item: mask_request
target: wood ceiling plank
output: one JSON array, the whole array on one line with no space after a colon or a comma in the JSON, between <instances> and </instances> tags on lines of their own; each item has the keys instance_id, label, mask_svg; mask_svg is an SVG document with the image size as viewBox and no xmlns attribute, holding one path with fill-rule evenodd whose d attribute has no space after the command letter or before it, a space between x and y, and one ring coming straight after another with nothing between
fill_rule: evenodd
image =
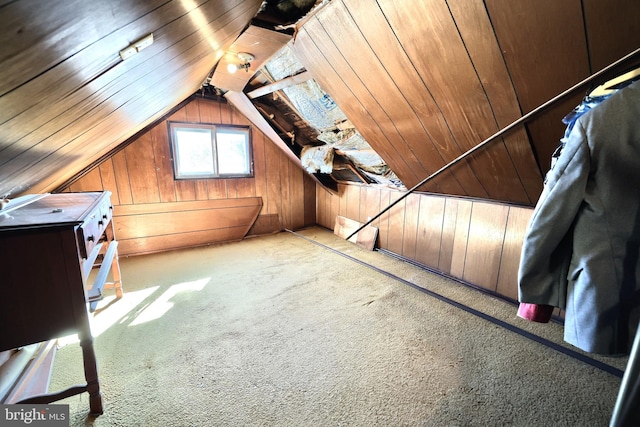
<instances>
[{"instance_id":1,"label":"wood ceiling plank","mask_svg":"<svg viewBox=\"0 0 640 427\"><path fill-rule=\"evenodd\" d=\"M132 135L131 129L141 129L152 123L154 117L159 117L166 112L166 91L180 86L194 74L205 75L210 68L210 58L205 57L191 67L187 63L185 68L172 72L170 76L162 80L164 91L156 88L159 92L152 95L140 95L103 119L94 123L91 128L87 129L80 135L60 147L55 139L48 138L44 143L50 143L52 147L46 156L39 157L34 161L24 154L18 159L7 165L18 172L9 179L14 182L34 182L31 191L43 192L51 190L64 182L84 166L96 160L114 148L117 143L125 140ZM27 169L38 165L36 174L28 174L25 169L19 166L20 161L28 163ZM176 93L186 99L196 89L188 88ZM152 113L148 112L151 105L160 108ZM78 151L84 153L81 158L77 156ZM140 119L136 122L131 118Z\"/></svg>"},{"instance_id":2,"label":"wood ceiling plank","mask_svg":"<svg viewBox=\"0 0 640 427\"><path fill-rule=\"evenodd\" d=\"M112 149L114 145L124 140L165 112L169 108L187 97L195 91L211 68L216 59L208 41L200 37L198 42L180 56L173 57L165 66L150 74L144 79L137 79L138 85L128 86L128 90L119 90L105 102L88 111L82 111L81 119L75 118L74 122L63 127L62 133L49 132L52 136L43 140L32 148L20 154L5 168L7 175L16 180L20 174L20 170L38 163L46 157L64 158L66 153L70 154L79 147L83 147L84 155L93 160L92 154L98 152L102 154ZM229 45L255 13L254 9L244 7L236 14L230 13L226 25L217 31L227 37L223 42ZM54 164L59 161L49 159L39 165ZM177 98L172 100L166 96L172 91ZM59 176L59 171L51 166L55 175ZM67 159L62 166L71 167ZM126 79L121 80L126 86ZM44 153L40 157L37 153Z\"/></svg>"},{"instance_id":3,"label":"wood ceiling plank","mask_svg":"<svg viewBox=\"0 0 640 427\"><path fill-rule=\"evenodd\" d=\"M74 151L81 146L84 159L90 158L98 150L104 150L108 151L113 148L113 144L124 140L131 135L152 121L153 116L159 115L166 110L166 94L159 94L147 95L158 90L158 85L177 84L186 81L191 74L190 64L186 62L182 70L165 69L163 73L155 74L153 80L149 79L147 87L138 87L139 92L133 97L128 96L120 102L115 103L104 102L58 132L54 132L34 146L23 151L8 164L3 167L3 173L12 178L14 173L19 173L37 164L48 164L47 158L69 155L75 156ZM185 98L194 91L193 87L180 95ZM70 166L67 159L61 166ZM179 80L175 76L179 76L183 78Z\"/></svg>"},{"instance_id":4,"label":"wood ceiling plank","mask_svg":"<svg viewBox=\"0 0 640 427\"><path fill-rule=\"evenodd\" d=\"M466 48L486 94L497 123L498 127L503 128L520 118L522 114L509 74L484 4L484 0L469 0L462 2L448 0L448 4ZM513 201L530 204L535 203L542 190L542 177L534 157L531 144L523 124L503 138L493 144L504 144L506 149L514 164L516 172L526 193L516 193ZM504 185L511 187L513 183L505 182ZM518 199L519 194L528 197Z\"/></svg>"},{"instance_id":5,"label":"wood ceiling plank","mask_svg":"<svg viewBox=\"0 0 640 427\"><path fill-rule=\"evenodd\" d=\"M403 141L401 137L375 99L363 85L360 79L351 68L346 60L331 42L316 16L307 21L299 31L292 47L297 57L320 85L336 102L348 118L356 127L371 146L398 176L402 176L403 183L408 187L417 184L426 173L419 161L406 145L395 144L390 141ZM438 191L437 186L431 185L430 191ZM322 11L331 10L325 7Z\"/></svg>"},{"instance_id":6,"label":"wood ceiling plank","mask_svg":"<svg viewBox=\"0 0 640 427\"><path fill-rule=\"evenodd\" d=\"M582 0L583 4L589 49L591 68L591 73L595 73L628 54L640 46L640 2L632 0L609 0L605 1L597 0Z\"/></svg>"},{"instance_id":7,"label":"wood ceiling plank","mask_svg":"<svg viewBox=\"0 0 640 427\"><path fill-rule=\"evenodd\" d=\"M23 145L13 151L21 151L67 125L105 101L113 104L112 96L136 96L143 88L135 86L142 84L158 71L171 66L180 55L196 47L209 51L212 37L216 37L219 44L223 46L237 36L239 24L232 28L228 28L247 12L247 7L252 3L245 3L233 9L234 13L224 13L212 5L198 11L210 17L208 23L218 31L194 28L191 17L177 14L175 10L159 11L166 19L170 19L169 23L157 31L155 42L141 53L108 69L90 82L65 78L65 73L55 68L32 83L35 89L44 90L43 86L49 87L43 96L35 96L31 83L0 99L0 116L14 114L8 110L20 108L20 113L3 123L0 132L3 138L3 145L0 151L17 142ZM81 68L89 63L79 55L60 65L61 70ZM158 15L148 18L153 21L158 20ZM167 99L167 103L182 100L173 100ZM27 135L27 141L19 141ZM102 44L95 47L102 50ZM249 14L254 11L249 7Z\"/></svg>"},{"instance_id":8,"label":"wood ceiling plank","mask_svg":"<svg viewBox=\"0 0 640 427\"><path fill-rule=\"evenodd\" d=\"M556 1L552 0L522 0L515 2L508 0L486 0L485 4L512 80L522 110L525 114L587 77L590 72L581 0ZM547 171L551 155L559 143L565 127L561 120L580 100L582 95L576 96L548 110L543 115L529 123L528 127L543 174Z\"/></svg>"},{"instance_id":9,"label":"wood ceiling plank","mask_svg":"<svg viewBox=\"0 0 640 427\"><path fill-rule=\"evenodd\" d=\"M390 90L397 89L397 96L391 106L395 110L398 103L406 104L408 111L398 111L403 123L416 129L423 129L427 138L409 138L407 142L412 148L429 173L434 172L463 153L457 144L441 112L427 88L417 72L414 65L401 46L376 2L371 0L344 0L346 9L382 67L395 84ZM450 194L478 195L487 194L467 161L462 163L459 168L449 171L447 179L441 181L442 190ZM378 79L374 77L372 83L378 85Z\"/></svg>"},{"instance_id":10,"label":"wood ceiling plank","mask_svg":"<svg viewBox=\"0 0 640 427\"><path fill-rule=\"evenodd\" d=\"M101 39L113 31L141 18L164 4L167 0L151 0L142 2L133 0L114 0L107 2L99 2L80 0L48 0L45 6L40 0L20 0L3 7L0 17L0 43L3 47L0 57L0 96L23 84ZM114 49L117 56L119 50L127 46L133 39Z\"/></svg>"},{"instance_id":11,"label":"wood ceiling plank","mask_svg":"<svg viewBox=\"0 0 640 427\"><path fill-rule=\"evenodd\" d=\"M237 41L239 48L248 50L242 50L252 53L256 48L258 53L256 60L267 61L272 55L276 53L293 38L290 35L260 27L251 24L242 34ZM260 55L261 51L265 56Z\"/></svg>"},{"instance_id":12,"label":"wood ceiling plank","mask_svg":"<svg viewBox=\"0 0 640 427\"><path fill-rule=\"evenodd\" d=\"M507 0L485 0L486 6L514 84L523 112L528 112L589 75L589 67L580 0L567 0L560 2L553 0L522 0L518 2Z\"/></svg>"},{"instance_id":13,"label":"wood ceiling plank","mask_svg":"<svg viewBox=\"0 0 640 427\"><path fill-rule=\"evenodd\" d=\"M337 1L317 15L334 43L348 61L350 66L359 77L367 91L376 98L377 103L391 121L403 140L403 144L415 155L425 171L423 178L441 167L445 163L430 134L424 126L407 98L408 94L421 92L422 82L415 80L406 84L410 75L403 67L402 62L391 61L386 63L382 62L382 58L387 58L394 55L398 46L390 42L389 37L380 37L380 34L387 34L391 32L386 21L375 6L375 2L368 4L353 1L352 10L348 10L343 2ZM470 189L461 184L462 179L458 179L453 173L447 172L446 179L439 179L437 184L441 191L452 194L467 194ZM356 16L362 18L360 23L353 20ZM386 89L384 94L379 93L381 87ZM473 178L466 181L479 183ZM377 52L372 44L377 46Z\"/></svg>"},{"instance_id":14,"label":"wood ceiling plank","mask_svg":"<svg viewBox=\"0 0 640 427\"><path fill-rule=\"evenodd\" d=\"M388 0L378 0L379 4L395 34L440 108L457 143L465 152L496 132L497 126L492 110L446 2L442 0L413 1L410 5L405 2L400 3ZM477 197L487 197L498 200L513 200L513 192L525 192L522 187L508 187L501 182L506 179L517 185L518 180L509 180L517 173L504 147L498 145L489 151L481 151L470 156L476 175L484 187L485 194L470 194Z\"/></svg>"}]
</instances>

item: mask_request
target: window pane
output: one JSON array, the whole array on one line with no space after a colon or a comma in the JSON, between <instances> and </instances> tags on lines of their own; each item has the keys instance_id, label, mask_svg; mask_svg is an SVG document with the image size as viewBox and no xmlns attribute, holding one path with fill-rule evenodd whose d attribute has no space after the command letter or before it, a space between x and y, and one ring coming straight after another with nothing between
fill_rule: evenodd
<instances>
[{"instance_id":1,"label":"window pane","mask_svg":"<svg viewBox=\"0 0 640 427\"><path fill-rule=\"evenodd\" d=\"M178 171L180 175L210 175L215 173L214 167L211 135L211 131L207 129L179 128L175 132L176 138L176 143L178 167Z\"/></svg>"},{"instance_id":2,"label":"window pane","mask_svg":"<svg viewBox=\"0 0 640 427\"><path fill-rule=\"evenodd\" d=\"M220 174L231 175L247 175L251 173L250 166L249 139L248 131L242 130L233 130L226 129L222 130L218 130L216 134L217 140L217 147L219 163L218 166Z\"/></svg>"}]
</instances>

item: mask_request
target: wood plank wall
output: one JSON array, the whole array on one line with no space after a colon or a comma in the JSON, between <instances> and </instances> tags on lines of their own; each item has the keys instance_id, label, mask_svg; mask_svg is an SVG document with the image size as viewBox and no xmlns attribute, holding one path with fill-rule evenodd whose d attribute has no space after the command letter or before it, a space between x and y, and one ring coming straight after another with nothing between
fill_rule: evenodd
<instances>
[{"instance_id":1,"label":"wood plank wall","mask_svg":"<svg viewBox=\"0 0 640 427\"><path fill-rule=\"evenodd\" d=\"M481 1L455 3L450 6L443 0L414 1L366 0L335 0L302 24L292 47L300 60L402 181L409 188L519 117L521 111L487 13ZM462 162L422 187L423 191L493 199L533 205L541 190L541 177L523 126L508 136Z\"/></svg>"},{"instance_id":2,"label":"wood plank wall","mask_svg":"<svg viewBox=\"0 0 640 427\"><path fill-rule=\"evenodd\" d=\"M232 44L260 8L261 0L224 0L165 1L112 0L107 2L72 0L46 2L46 8L26 0L2 2L0 17L0 37L2 41L0 76L0 164L2 170L0 193L15 196L27 191L31 193L51 191L71 179L77 172L103 156L165 114L198 89L219 58ZM118 52L130 43L149 33L154 33L154 44L125 62L120 59Z\"/></svg>"},{"instance_id":3,"label":"wood plank wall","mask_svg":"<svg viewBox=\"0 0 640 427\"><path fill-rule=\"evenodd\" d=\"M68 187L65 191L85 191L108 190L113 193L112 201L116 207L116 211L129 212L134 205L154 206L158 213L170 212L179 202L235 199L261 197L262 207L256 221L249 234L263 234L285 229L296 229L315 224L315 182L296 165L257 128L251 125L255 176L251 178L185 180L174 180L167 121L183 121L199 123L250 125L249 121L229 104L201 98L195 98L184 106L159 122L148 131ZM201 240L183 237L184 246L202 244ZM136 240L151 237L140 231L132 233ZM141 246L131 243L132 248ZM119 206L130 208L119 210ZM116 228L119 221L115 218ZM151 213L145 208L145 214ZM121 246L127 248L122 241Z\"/></svg>"},{"instance_id":4,"label":"wood plank wall","mask_svg":"<svg viewBox=\"0 0 640 427\"><path fill-rule=\"evenodd\" d=\"M494 133L594 73L636 49L640 44L640 2L633 0L463 0L332 0L301 23L292 48L307 70L329 94L366 139L408 188L412 186ZM566 128L561 119L577 105L586 92L585 88L489 145L421 187L421 191L489 199L533 206L542 190L542 176L549 170L551 156Z\"/></svg>"},{"instance_id":5,"label":"wood plank wall","mask_svg":"<svg viewBox=\"0 0 640 427\"><path fill-rule=\"evenodd\" d=\"M379 238L377 246L413 261L510 299L517 300L517 276L521 247L527 225L533 208L496 202L450 196L412 193L371 224L379 228ZM317 221L320 226L333 229L337 215L343 216L364 223L400 197L404 193L391 189L357 185L339 185L339 193L334 195L318 186L317 193Z\"/></svg>"}]
</instances>

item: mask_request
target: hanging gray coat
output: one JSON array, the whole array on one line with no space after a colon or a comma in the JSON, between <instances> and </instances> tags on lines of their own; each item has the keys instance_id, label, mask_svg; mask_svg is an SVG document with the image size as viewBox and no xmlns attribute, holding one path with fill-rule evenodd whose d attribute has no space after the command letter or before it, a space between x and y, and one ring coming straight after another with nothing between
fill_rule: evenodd
<instances>
[{"instance_id":1,"label":"hanging gray coat","mask_svg":"<svg viewBox=\"0 0 640 427\"><path fill-rule=\"evenodd\" d=\"M587 352L612 355L628 354L640 318L640 82L636 82L614 94L596 108L586 113L576 122L554 167L547 175L547 182L532 215L523 245L519 273L519 298L521 302L549 305L565 309L564 340Z\"/></svg>"}]
</instances>

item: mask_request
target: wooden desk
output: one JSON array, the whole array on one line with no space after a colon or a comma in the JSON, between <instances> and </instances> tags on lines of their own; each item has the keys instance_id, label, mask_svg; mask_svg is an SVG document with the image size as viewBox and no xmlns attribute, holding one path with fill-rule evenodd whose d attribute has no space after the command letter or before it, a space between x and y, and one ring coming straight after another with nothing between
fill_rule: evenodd
<instances>
[{"instance_id":1,"label":"wooden desk","mask_svg":"<svg viewBox=\"0 0 640 427\"><path fill-rule=\"evenodd\" d=\"M122 296L117 247L112 220L113 207L110 201L111 192L39 194L30 199L13 201L0 212L0 329L0 351L6 350L77 333L82 347L86 385L77 386L54 394L41 395L19 401L23 403L49 403L85 391L89 393L90 412L97 415L103 412L97 365L89 319L89 298L96 300L100 298L109 271L114 280L111 284L115 289L118 297ZM95 265L101 268L93 285L86 282L89 274ZM14 202L19 207L11 209Z\"/></svg>"}]
</instances>

